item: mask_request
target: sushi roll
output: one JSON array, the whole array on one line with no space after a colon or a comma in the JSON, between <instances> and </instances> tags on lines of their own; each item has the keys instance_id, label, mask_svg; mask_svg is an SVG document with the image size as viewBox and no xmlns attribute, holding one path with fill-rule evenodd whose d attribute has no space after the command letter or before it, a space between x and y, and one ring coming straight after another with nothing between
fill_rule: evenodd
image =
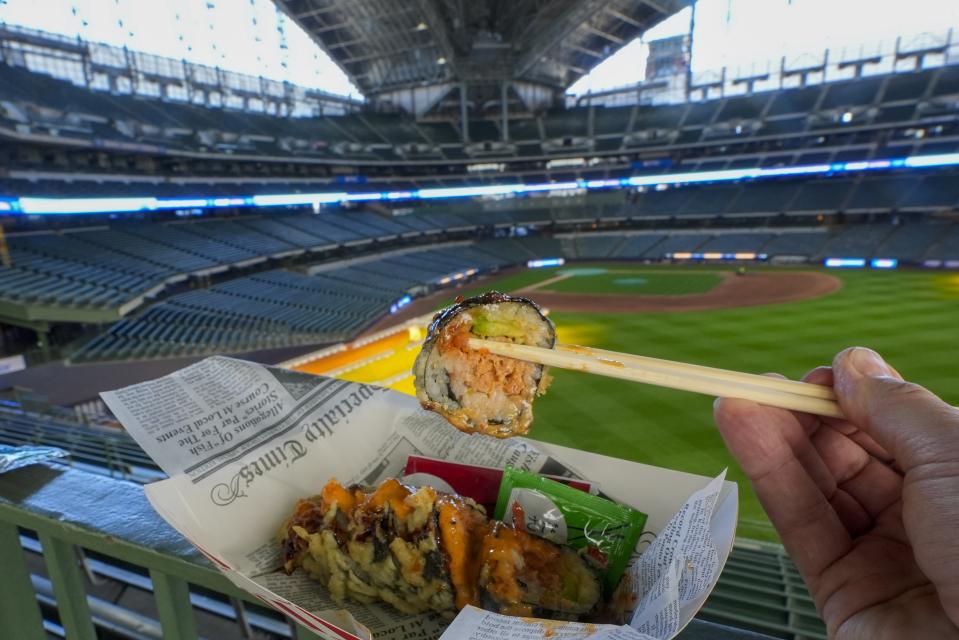
<instances>
[{"instance_id":1,"label":"sushi roll","mask_svg":"<svg viewBox=\"0 0 959 640\"><path fill-rule=\"evenodd\" d=\"M485 560L480 573L481 606L485 609L508 615L576 621L592 611L600 601L602 589L598 574L585 558L571 548L561 546L501 522L495 522L484 540L483 552Z\"/></svg>"},{"instance_id":2,"label":"sushi roll","mask_svg":"<svg viewBox=\"0 0 959 640\"><path fill-rule=\"evenodd\" d=\"M545 392L550 379L544 366L469 348L468 340L472 337L552 348L556 343L555 327L535 303L527 299L496 292L486 294L459 302L440 313L431 324L426 341L414 364L414 382L418 398L424 408L439 413L460 430L470 433L475 432L502 438L527 433L533 419L532 404L535 398Z\"/></svg>"},{"instance_id":3,"label":"sushi roll","mask_svg":"<svg viewBox=\"0 0 959 640\"><path fill-rule=\"evenodd\" d=\"M319 495L299 501L292 516L279 533L287 574L299 567L328 588L333 599L339 602L349 599L363 603L383 601L403 612L412 614L433 611L450 617L467 604L478 605L477 578L479 568L469 559L477 555L488 526L484 510L468 498L440 494L428 487L413 490L390 478L372 492L356 487L346 488L332 479Z\"/></svg>"},{"instance_id":4,"label":"sushi roll","mask_svg":"<svg viewBox=\"0 0 959 640\"><path fill-rule=\"evenodd\" d=\"M434 612L450 619L467 604L510 615L536 615L572 621L594 610L601 593L598 575L581 554L502 523L488 520L483 508L469 498L441 493L429 487L412 489L391 478L374 490L343 486L332 479L319 495L300 500L278 534L287 574L299 568L327 587L334 601L384 602L407 614Z\"/></svg>"}]
</instances>

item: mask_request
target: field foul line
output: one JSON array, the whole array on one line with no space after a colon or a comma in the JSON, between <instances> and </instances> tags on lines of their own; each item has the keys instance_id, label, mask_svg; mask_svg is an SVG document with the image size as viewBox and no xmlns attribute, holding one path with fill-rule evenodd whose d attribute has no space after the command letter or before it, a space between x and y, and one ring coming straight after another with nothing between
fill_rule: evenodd
<instances>
[{"instance_id":1,"label":"field foul line","mask_svg":"<svg viewBox=\"0 0 959 640\"><path fill-rule=\"evenodd\" d=\"M517 291L519 293L533 292L550 285L572 277L575 275L568 272L568 274L563 274L523 288Z\"/></svg>"}]
</instances>

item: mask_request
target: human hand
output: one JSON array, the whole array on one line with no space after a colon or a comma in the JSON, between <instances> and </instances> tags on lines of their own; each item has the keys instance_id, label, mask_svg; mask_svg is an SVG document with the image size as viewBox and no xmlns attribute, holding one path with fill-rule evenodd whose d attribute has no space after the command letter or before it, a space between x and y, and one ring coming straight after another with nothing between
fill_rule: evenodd
<instances>
[{"instance_id":1,"label":"human hand","mask_svg":"<svg viewBox=\"0 0 959 640\"><path fill-rule=\"evenodd\" d=\"M923 388L906 382L872 350L854 347L838 354L832 366L814 369L803 380L833 386L847 420L836 420L762 406L747 400L721 399L715 404L715 419L727 446L751 480L756 493L808 587L831 638L846 640L959 638L959 411Z\"/></svg>"}]
</instances>

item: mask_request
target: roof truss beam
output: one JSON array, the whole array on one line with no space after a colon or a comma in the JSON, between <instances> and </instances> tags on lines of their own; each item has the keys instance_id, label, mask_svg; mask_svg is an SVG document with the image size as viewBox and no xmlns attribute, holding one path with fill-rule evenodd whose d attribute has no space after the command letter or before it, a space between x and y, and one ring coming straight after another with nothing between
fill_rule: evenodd
<instances>
[{"instance_id":1,"label":"roof truss beam","mask_svg":"<svg viewBox=\"0 0 959 640\"><path fill-rule=\"evenodd\" d=\"M614 0L579 0L571 4L562 16L557 17L531 45L525 54L519 60L515 71L517 76L522 76L557 45L565 40L581 27L591 16L600 15Z\"/></svg>"},{"instance_id":2,"label":"roof truss beam","mask_svg":"<svg viewBox=\"0 0 959 640\"><path fill-rule=\"evenodd\" d=\"M438 47L446 61L447 67L455 76L457 72L457 56L444 21L435 0L416 0L416 4Z\"/></svg>"}]
</instances>

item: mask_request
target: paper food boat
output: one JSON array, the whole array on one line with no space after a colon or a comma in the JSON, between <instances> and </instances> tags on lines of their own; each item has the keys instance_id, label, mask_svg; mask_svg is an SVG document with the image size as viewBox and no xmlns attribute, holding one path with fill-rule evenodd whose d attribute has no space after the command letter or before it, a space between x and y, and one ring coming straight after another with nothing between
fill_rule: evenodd
<instances>
[{"instance_id":1,"label":"paper food boat","mask_svg":"<svg viewBox=\"0 0 959 640\"><path fill-rule=\"evenodd\" d=\"M615 638L619 640L674 637L695 615L716 583L733 543L738 505L736 484L631 462L526 439L500 440L457 432L440 417L421 409L414 398L378 387L310 375L214 356L163 378L103 394L103 398L120 421L170 478L145 487L146 495L158 513L208 557L234 584L327 639L457 638L509 637ZM315 494L332 476L344 483L376 484L384 478L400 476L409 454L493 467L514 466L537 472L587 478L614 499L649 515L638 549L641 553L624 576L636 600L629 626L582 625L502 616L473 608L464 609L452 624L431 615L403 615L386 605L336 604L323 587L300 572L285 576L275 535L299 498Z\"/></svg>"}]
</instances>

